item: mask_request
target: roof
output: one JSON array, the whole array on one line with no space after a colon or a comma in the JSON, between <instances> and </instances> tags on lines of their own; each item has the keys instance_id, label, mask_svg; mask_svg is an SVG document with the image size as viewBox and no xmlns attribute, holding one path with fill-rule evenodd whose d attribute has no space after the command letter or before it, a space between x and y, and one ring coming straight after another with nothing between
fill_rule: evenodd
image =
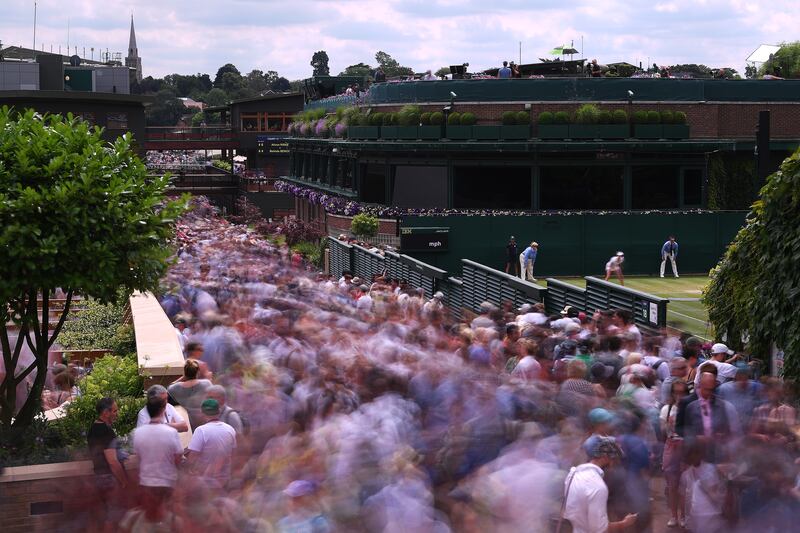
<instances>
[{"instance_id":1,"label":"roof","mask_svg":"<svg viewBox=\"0 0 800 533\"><path fill-rule=\"evenodd\" d=\"M136 95L117 93L73 91L31 90L14 90L10 91L0 91L0 103L9 99L32 100L83 100L106 101L116 103L127 103L148 105L155 101L155 96Z\"/></svg>"},{"instance_id":2,"label":"roof","mask_svg":"<svg viewBox=\"0 0 800 533\"><path fill-rule=\"evenodd\" d=\"M772 45L762 44L746 59L746 62L761 63L767 62L772 54L773 54L780 50L781 46L776 45Z\"/></svg>"},{"instance_id":3,"label":"roof","mask_svg":"<svg viewBox=\"0 0 800 533\"><path fill-rule=\"evenodd\" d=\"M41 55L48 56L62 56L62 63L69 64L71 56L61 54L15 46L11 46L0 49L0 56L6 59L35 59L35 56ZM106 63L100 61L83 58L81 58L81 63L91 65L106 65Z\"/></svg>"},{"instance_id":4,"label":"roof","mask_svg":"<svg viewBox=\"0 0 800 533\"><path fill-rule=\"evenodd\" d=\"M290 93L271 93L253 97L235 100L223 105L215 106L209 106L205 108L205 111L210 112L219 112L227 110L234 104L272 100L291 97L301 97L304 95L299 92L294 92Z\"/></svg>"}]
</instances>

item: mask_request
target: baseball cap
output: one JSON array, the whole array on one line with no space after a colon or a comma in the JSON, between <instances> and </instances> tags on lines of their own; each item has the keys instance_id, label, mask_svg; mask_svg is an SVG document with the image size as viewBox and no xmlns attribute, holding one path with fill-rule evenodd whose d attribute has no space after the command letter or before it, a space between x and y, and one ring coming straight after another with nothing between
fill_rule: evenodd
<instances>
[{"instance_id":1,"label":"baseball cap","mask_svg":"<svg viewBox=\"0 0 800 533\"><path fill-rule=\"evenodd\" d=\"M201 410L203 414L208 415L216 415L220 413L220 406L218 401L210 398L203 401L201 405Z\"/></svg>"},{"instance_id":2,"label":"baseball cap","mask_svg":"<svg viewBox=\"0 0 800 533\"><path fill-rule=\"evenodd\" d=\"M444 296L443 292L439 291L437 291L433 296L433 298L439 299L443 299L444 297Z\"/></svg>"},{"instance_id":3,"label":"baseball cap","mask_svg":"<svg viewBox=\"0 0 800 533\"><path fill-rule=\"evenodd\" d=\"M603 408L594 408L589 412L588 416L590 423L594 425L611 422L614 418L614 415L609 411Z\"/></svg>"},{"instance_id":4,"label":"baseball cap","mask_svg":"<svg viewBox=\"0 0 800 533\"><path fill-rule=\"evenodd\" d=\"M711 348L711 354L717 354L726 353L729 355L733 355L735 352L729 349L726 344L720 343L715 343Z\"/></svg>"},{"instance_id":5,"label":"baseball cap","mask_svg":"<svg viewBox=\"0 0 800 533\"><path fill-rule=\"evenodd\" d=\"M616 254L616 256L624 256L624 252L620 251L619 250Z\"/></svg>"},{"instance_id":6,"label":"baseball cap","mask_svg":"<svg viewBox=\"0 0 800 533\"><path fill-rule=\"evenodd\" d=\"M584 450L590 458L595 458L605 456L614 459L618 459L622 457L623 453L616 441L614 437L594 435L586 440L582 446Z\"/></svg>"}]
</instances>

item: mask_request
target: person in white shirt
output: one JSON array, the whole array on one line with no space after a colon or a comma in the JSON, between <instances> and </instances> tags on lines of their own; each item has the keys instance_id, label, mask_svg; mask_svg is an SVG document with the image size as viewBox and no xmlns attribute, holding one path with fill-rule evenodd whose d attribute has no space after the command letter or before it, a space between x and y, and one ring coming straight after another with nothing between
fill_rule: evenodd
<instances>
[{"instance_id":1,"label":"person in white shirt","mask_svg":"<svg viewBox=\"0 0 800 533\"><path fill-rule=\"evenodd\" d=\"M237 411L226 405L226 391L224 387L220 385L213 385L208 389L206 394L208 398L217 400L220 406L220 420L229 425L235 430L237 437L243 435L244 429L241 418Z\"/></svg>"},{"instance_id":2,"label":"person in white shirt","mask_svg":"<svg viewBox=\"0 0 800 533\"><path fill-rule=\"evenodd\" d=\"M186 432L189 428L186 421L171 404L167 403L167 389L161 385L156 384L148 388L147 393L147 397L148 401L154 398L160 398L166 405L164 412L160 415L161 417L160 421L179 432ZM150 423L151 417L145 405L139 412L137 416L137 427L145 426Z\"/></svg>"},{"instance_id":3,"label":"person in white shirt","mask_svg":"<svg viewBox=\"0 0 800 533\"><path fill-rule=\"evenodd\" d=\"M220 420L221 409L218 401L213 399L207 399L201 403L201 410L208 421L196 429L193 434L188 449L187 461L190 471L200 476L210 489L224 489L230 480L232 458L236 445L236 434L234 428Z\"/></svg>"},{"instance_id":4,"label":"person in white shirt","mask_svg":"<svg viewBox=\"0 0 800 533\"><path fill-rule=\"evenodd\" d=\"M628 514L623 520L616 522L609 522L607 509L608 489L603 479L604 471L619 463L623 453L613 437L593 435L584 443L583 447L589 457L589 461L571 469L565 480L564 502L562 508L562 517L570 521L574 533L600 533L621 531L633 525L637 518L637 514Z\"/></svg>"},{"instance_id":5,"label":"person in white shirt","mask_svg":"<svg viewBox=\"0 0 800 533\"><path fill-rule=\"evenodd\" d=\"M618 251L615 255L610 258L605 267L606 274L605 277L605 281L609 281L612 274L615 274L619 280L621 285L624 285L624 278L622 270L622 264L625 258L623 251Z\"/></svg>"},{"instance_id":6,"label":"person in white shirt","mask_svg":"<svg viewBox=\"0 0 800 533\"><path fill-rule=\"evenodd\" d=\"M739 357L723 343L715 343L711 349L711 358L703 364L712 364L717 367L717 381L721 384L735 379L737 367L729 363L736 360ZM698 387L701 375L701 372L696 372L694 383L696 389ZM722 360L728 356L733 356L725 361Z\"/></svg>"},{"instance_id":7,"label":"person in white shirt","mask_svg":"<svg viewBox=\"0 0 800 533\"><path fill-rule=\"evenodd\" d=\"M178 431L163 422L165 409L167 404L165 400L159 397L151 397L147 402L146 409L151 418L148 424L136 428L132 434L133 448L139 459L139 484L143 487L165 489L160 491L168 494L175 485L178 477L178 466L182 460L183 449L178 435Z\"/></svg>"}]
</instances>

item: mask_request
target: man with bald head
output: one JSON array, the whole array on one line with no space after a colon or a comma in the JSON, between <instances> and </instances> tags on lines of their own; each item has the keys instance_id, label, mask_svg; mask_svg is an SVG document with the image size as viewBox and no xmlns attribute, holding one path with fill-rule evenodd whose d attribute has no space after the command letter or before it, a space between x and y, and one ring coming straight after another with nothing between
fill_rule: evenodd
<instances>
[{"instance_id":1,"label":"man with bald head","mask_svg":"<svg viewBox=\"0 0 800 533\"><path fill-rule=\"evenodd\" d=\"M724 460L722 449L732 438L741 435L741 426L735 408L728 402L718 397L716 393L717 383L717 376L709 372L704 372L700 375L698 386L696 391L698 398L686 407L684 433L687 440L701 440L706 444L707 460L715 463Z\"/></svg>"}]
</instances>

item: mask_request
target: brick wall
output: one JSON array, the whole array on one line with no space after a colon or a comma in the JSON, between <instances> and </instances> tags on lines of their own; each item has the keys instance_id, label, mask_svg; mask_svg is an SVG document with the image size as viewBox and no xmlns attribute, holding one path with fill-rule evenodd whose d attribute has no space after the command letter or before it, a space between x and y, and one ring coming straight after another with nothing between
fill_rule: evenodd
<instances>
[{"instance_id":1,"label":"brick wall","mask_svg":"<svg viewBox=\"0 0 800 533\"><path fill-rule=\"evenodd\" d=\"M638 110L681 111L686 112L691 138L754 139L758 112L764 110L771 110L771 134L772 138L796 139L800 138L800 103L685 103L681 102L635 103L629 106L626 102L601 103L597 105L602 109L622 109L631 114ZM459 112L470 112L475 114L480 124L497 123L504 111L525 111L525 104L496 103L462 104L456 102L455 110ZM567 103L533 102L530 110L534 123L539 113L546 111L555 112L559 111L574 112L580 105L575 103ZM383 112L399 111L402 106L394 105L376 106ZM422 111L441 111L441 104L427 105L421 104Z\"/></svg>"},{"instance_id":2,"label":"brick wall","mask_svg":"<svg viewBox=\"0 0 800 533\"><path fill-rule=\"evenodd\" d=\"M327 214L327 225L329 232L349 232L351 224L352 217L331 214ZM379 226L378 233L380 234L393 236L397 234L397 221L389 219L379 219Z\"/></svg>"}]
</instances>

